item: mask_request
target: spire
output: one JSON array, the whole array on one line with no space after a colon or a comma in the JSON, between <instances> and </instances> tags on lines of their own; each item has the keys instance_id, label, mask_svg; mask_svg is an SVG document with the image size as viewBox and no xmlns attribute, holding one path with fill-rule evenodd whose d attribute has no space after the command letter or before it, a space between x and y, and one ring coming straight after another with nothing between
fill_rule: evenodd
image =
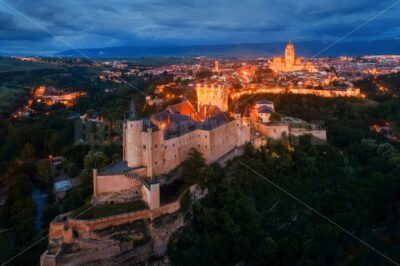
<instances>
[{"instance_id":1,"label":"spire","mask_svg":"<svg viewBox=\"0 0 400 266\"><path fill-rule=\"evenodd\" d=\"M236 114L240 114L240 110L238 101L236 101L234 112Z\"/></svg>"},{"instance_id":2,"label":"spire","mask_svg":"<svg viewBox=\"0 0 400 266\"><path fill-rule=\"evenodd\" d=\"M135 106L134 101L132 96L132 98L130 108L129 114L128 116L128 120L129 120L133 121L137 119L136 109Z\"/></svg>"},{"instance_id":3,"label":"spire","mask_svg":"<svg viewBox=\"0 0 400 266\"><path fill-rule=\"evenodd\" d=\"M244 115L244 117L250 117L250 115L248 105L246 105Z\"/></svg>"}]
</instances>

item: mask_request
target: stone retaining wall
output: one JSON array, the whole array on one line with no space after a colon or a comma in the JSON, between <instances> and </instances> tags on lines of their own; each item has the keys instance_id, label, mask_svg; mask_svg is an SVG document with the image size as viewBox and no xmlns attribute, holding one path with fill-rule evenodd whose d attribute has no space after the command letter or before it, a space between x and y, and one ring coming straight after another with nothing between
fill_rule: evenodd
<instances>
[{"instance_id":1,"label":"stone retaining wall","mask_svg":"<svg viewBox=\"0 0 400 266\"><path fill-rule=\"evenodd\" d=\"M73 237L72 231L83 237L90 237L90 231L97 230L111 226L115 226L140 220L147 219L152 220L162 215L174 213L180 209L180 201L182 197L187 190L185 190L178 198L176 201L162 205L158 208L151 210L148 209L131 212L100 218L83 220L74 218L67 221L51 222L49 232L49 240L62 239L62 243L71 242L70 238Z\"/></svg>"}]
</instances>

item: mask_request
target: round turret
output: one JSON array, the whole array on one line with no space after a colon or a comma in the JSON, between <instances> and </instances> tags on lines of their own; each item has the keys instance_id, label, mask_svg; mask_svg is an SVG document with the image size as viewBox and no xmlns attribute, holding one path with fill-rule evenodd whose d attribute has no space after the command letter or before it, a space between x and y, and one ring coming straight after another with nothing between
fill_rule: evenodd
<instances>
[{"instance_id":1,"label":"round turret","mask_svg":"<svg viewBox=\"0 0 400 266\"><path fill-rule=\"evenodd\" d=\"M238 101L237 101L235 106L234 113L234 117L235 119L239 119L241 118L241 114Z\"/></svg>"},{"instance_id":2,"label":"round turret","mask_svg":"<svg viewBox=\"0 0 400 266\"><path fill-rule=\"evenodd\" d=\"M124 155L124 159L127 163L129 167L137 167L142 166L142 138L143 124L143 120L137 118L134 104L132 98L132 101L128 118L124 125Z\"/></svg>"}]
</instances>

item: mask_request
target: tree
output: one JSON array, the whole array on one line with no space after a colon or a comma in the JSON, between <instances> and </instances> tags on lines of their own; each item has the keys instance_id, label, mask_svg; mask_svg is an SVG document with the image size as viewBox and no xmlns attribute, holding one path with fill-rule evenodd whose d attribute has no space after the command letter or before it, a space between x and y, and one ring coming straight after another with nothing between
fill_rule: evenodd
<instances>
[{"instance_id":1,"label":"tree","mask_svg":"<svg viewBox=\"0 0 400 266\"><path fill-rule=\"evenodd\" d=\"M193 183L204 184L204 181L205 183L207 178L205 175L205 160L200 152L193 148L189 151L189 155L188 157L182 164L181 171L180 175L181 175L183 180L188 183Z\"/></svg>"},{"instance_id":2,"label":"tree","mask_svg":"<svg viewBox=\"0 0 400 266\"><path fill-rule=\"evenodd\" d=\"M42 159L44 160L39 160L37 163L37 175L40 182L44 184L48 184L48 181L52 174L52 170L51 161L50 161L47 159Z\"/></svg>"},{"instance_id":3,"label":"tree","mask_svg":"<svg viewBox=\"0 0 400 266\"><path fill-rule=\"evenodd\" d=\"M75 177L79 172L79 171L75 163L73 162L71 162L67 164L66 173L71 177Z\"/></svg>"},{"instance_id":4,"label":"tree","mask_svg":"<svg viewBox=\"0 0 400 266\"><path fill-rule=\"evenodd\" d=\"M21 160L25 161L26 162L35 159L35 150L33 146L29 143L26 143L23 148L20 155Z\"/></svg>"},{"instance_id":5,"label":"tree","mask_svg":"<svg viewBox=\"0 0 400 266\"><path fill-rule=\"evenodd\" d=\"M108 161L108 159L106 155L101 151L94 149L90 151L89 152L85 157L84 160L84 165L85 169L91 169L95 168L99 169L107 165Z\"/></svg>"}]
</instances>

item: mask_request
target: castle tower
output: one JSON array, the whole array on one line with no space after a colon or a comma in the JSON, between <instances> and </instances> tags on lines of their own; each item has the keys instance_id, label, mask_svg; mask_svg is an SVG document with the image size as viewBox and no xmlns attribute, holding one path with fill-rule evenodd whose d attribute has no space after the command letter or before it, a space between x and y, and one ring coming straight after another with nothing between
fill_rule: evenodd
<instances>
[{"instance_id":1,"label":"castle tower","mask_svg":"<svg viewBox=\"0 0 400 266\"><path fill-rule=\"evenodd\" d=\"M243 126L242 123L242 119L240 110L238 101L237 101L235 106L234 113L233 115L236 123L236 132L237 138L236 147L238 147L242 146L243 138L242 130Z\"/></svg>"},{"instance_id":2,"label":"castle tower","mask_svg":"<svg viewBox=\"0 0 400 266\"><path fill-rule=\"evenodd\" d=\"M223 111L228 111L228 91L226 87L220 83L214 82L212 83L200 83L196 84L197 101L198 107L198 112L201 112L201 107L204 106L215 105Z\"/></svg>"},{"instance_id":3,"label":"castle tower","mask_svg":"<svg viewBox=\"0 0 400 266\"><path fill-rule=\"evenodd\" d=\"M137 167L142 166L143 162L142 157L142 139L143 121L137 118L137 116L134 103L132 98L130 110L127 121L124 124L124 135L123 133L124 141L123 140L124 148L124 161L126 161L129 167Z\"/></svg>"},{"instance_id":4,"label":"castle tower","mask_svg":"<svg viewBox=\"0 0 400 266\"><path fill-rule=\"evenodd\" d=\"M219 65L219 61L217 60L215 60L214 63L214 72L219 73L220 71Z\"/></svg>"},{"instance_id":5,"label":"castle tower","mask_svg":"<svg viewBox=\"0 0 400 266\"><path fill-rule=\"evenodd\" d=\"M146 149L147 164L147 177L153 177L154 173L153 158L153 140L152 129L150 126L150 122L149 120L149 126L147 127L146 142L147 151Z\"/></svg>"},{"instance_id":6,"label":"castle tower","mask_svg":"<svg viewBox=\"0 0 400 266\"><path fill-rule=\"evenodd\" d=\"M290 40L286 46L285 51L285 65L288 67L293 66L295 63L295 49L293 44Z\"/></svg>"},{"instance_id":7,"label":"castle tower","mask_svg":"<svg viewBox=\"0 0 400 266\"><path fill-rule=\"evenodd\" d=\"M246 144L247 141L250 141L250 114L249 110L248 105L246 105L244 113L241 120L241 126L242 126L241 130L241 134L240 145L242 145Z\"/></svg>"},{"instance_id":8,"label":"castle tower","mask_svg":"<svg viewBox=\"0 0 400 266\"><path fill-rule=\"evenodd\" d=\"M241 117L241 115L239 105L237 100L234 111L234 118L236 119L240 119Z\"/></svg>"},{"instance_id":9,"label":"castle tower","mask_svg":"<svg viewBox=\"0 0 400 266\"><path fill-rule=\"evenodd\" d=\"M250 118L250 113L248 105L246 105L243 117L245 122L248 124L249 124Z\"/></svg>"}]
</instances>

